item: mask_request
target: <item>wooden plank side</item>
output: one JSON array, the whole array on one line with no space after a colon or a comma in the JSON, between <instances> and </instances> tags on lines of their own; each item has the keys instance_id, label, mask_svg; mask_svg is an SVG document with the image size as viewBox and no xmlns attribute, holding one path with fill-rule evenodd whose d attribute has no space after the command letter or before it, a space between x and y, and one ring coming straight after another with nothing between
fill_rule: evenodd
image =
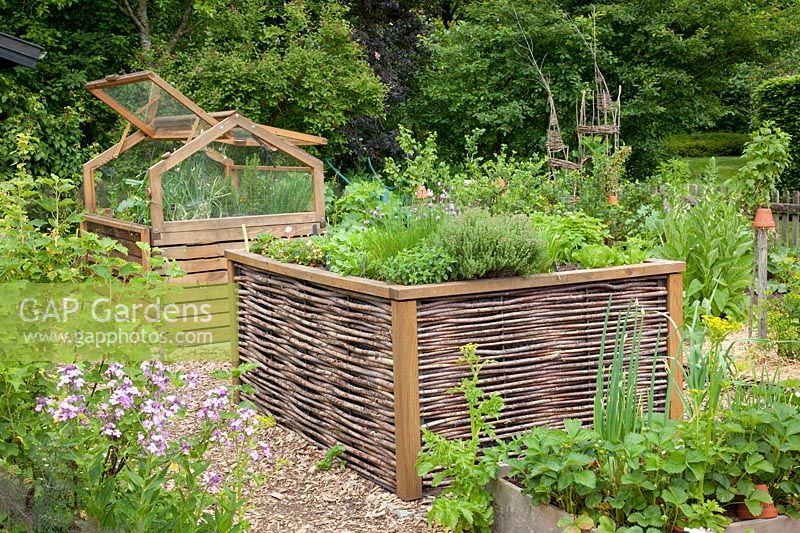
<instances>
[{"instance_id":1,"label":"wooden plank side","mask_svg":"<svg viewBox=\"0 0 800 533\"><path fill-rule=\"evenodd\" d=\"M145 225L101 215L93 214L87 214L83 217L85 221L110 227L126 230L132 233L140 233L144 230L150 228Z\"/></svg>"},{"instance_id":2,"label":"wooden plank side","mask_svg":"<svg viewBox=\"0 0 800 533\"><path fill-rule=\"evenodd\" d=\"M229 228L240 228L243 224L249 226L286 225L319 222L320 218L313 212L245 216L179 221L167 221L164 225L164 233L172 233L198 231L217 230Z\"/></svg>"},{"instance_id":3,"label":"wooden plank side","mask_svg":"<svg viewBox=\"0 0 800 533\"><path fill-rule=\"evenodd\" d=\"M392 338L394 391L396 479L397 496L404 500L413 500L422 497L422 479L416 473L416 461L421 446L420 425L419 390L417 339L417 316L416 301L392 301Z\"/></svg>"},{"instance_id":4,"label":"wooden plank side","mask_svg":"<svg viewBox=\"0 0 800 533\"><path fill-rule=\"evenodd\" d=\"M182 286L176 293L164 298L164 302L174 302L178 303L217 300L228 298L228 293L227 284L223 283L219 284L203 284Z\"/></svg>"},{"instance_id":5,"label":"wooden plank side","mask_svg":"<svg viewBox=\"0 0 800 533\"><path fill-rule=\"evenodd\" d=\"M182 285L187 284L209 283L210 284L222 283L226 280L227 272L224 270L220 270L216 271L206 272L188 274L178 278L173 278L171 282Z\"/></svg>"},{"instance_id":6,"label":"wooden plank side","mask_svg":"<svg viewBox=\"0 0 800 533\"><path fill-rule=\"evenodd\" d=\"M242 240L225 242L203 245L185 245L161 247L161 255L167 258L180 260L205 259L219 257L223 257L226 250L244 250L245 245Z\"/></svg>"},{"instance_id":7,"label":"wooden plank side","mask_svg":"<svg viewBox=\"0 0 800 533\"><path fill-rule=\"evenodd\" d=\"M187 273L192 273L216 270L222 270L226 268L226 261L224 257L220 256L219 257L206 259L184 260L177 260L177 264L181 270Z\"/></svg>"},{"instance_id":8,"label":"wooden plank side","mask_svg":"<svg viewBox=\"0 0 800 533\"><path fill-rule=\"evenodd\" d=\"M240 248L244 248L242 227L228 228L217 230L172 232L153 237L153 244L158 247L182 245L203 245L234 241L241 243ZM252 226L247 227L248 238L252 239L256 234L269 232L282 237L292 237L313 234L315 225L318 233L323 231L322 223L304 223L296 224L291 224Z\"/></svg>"},{"instance_id":9,"label":"wooden plank side","mask_svg":"<svg viewBox=\"0 0 800 533\"><path fill-rule=\"evenodd\" d=\"M680 392L683 388L683 373L682 369L683 359L682 349L683 331L683 273L674 273L667 276L667 311L671 319L668 323L667 351L668 363L670 370L670 375L673 376L672 387L670 391L670 418L677 419L683 417L683 406Z\"/></svg>"}]
</instances>

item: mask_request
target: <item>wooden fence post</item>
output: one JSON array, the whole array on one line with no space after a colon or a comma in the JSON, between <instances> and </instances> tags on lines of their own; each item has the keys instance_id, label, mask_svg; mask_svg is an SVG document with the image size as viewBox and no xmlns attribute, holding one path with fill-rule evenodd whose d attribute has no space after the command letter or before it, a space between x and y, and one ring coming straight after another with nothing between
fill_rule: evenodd
<instances>
[{"instance_id":1,"label":"wooden fence post","mask_svg":"<svg viewBox=\"0 0 800 533\"><path fill-rule=\"evenodd\" d=\"M670 392L670 418L677 419L683 417L683 407L680 390L683 388L682 353L683 325L683 273L675 273L667 276L667 312L671 319L668 323L667 352L670 378L672 385Z\"/></svg>"},{"instance_id":2,"label":"wooden fence post","mask_svg":"<svg viewBox=\"0 0 800 533\"><path fill-rule=\"evenodd\" d=\"M756 298L755 307L757 312L758 338L763 339L767 338L767 324L765 302L767 287L768 261L768 230L764 228L756 228L756 249L757 275Z\"/></svg>"},{"instance_id":3,"label":"wooden fence post","mask_svg":"<svg viewBox=\"0 0 800 533\"><path fill-rule=\"evenodd\" d=\"M417 315L417 307L416 300L397 301L392 299L392 339L394 390L396 478L396 495L404 500L419 499L422 495L422 479L417 475L416 463L421 444L420 425L418 362Z\"/></svg>"}]
</instances>

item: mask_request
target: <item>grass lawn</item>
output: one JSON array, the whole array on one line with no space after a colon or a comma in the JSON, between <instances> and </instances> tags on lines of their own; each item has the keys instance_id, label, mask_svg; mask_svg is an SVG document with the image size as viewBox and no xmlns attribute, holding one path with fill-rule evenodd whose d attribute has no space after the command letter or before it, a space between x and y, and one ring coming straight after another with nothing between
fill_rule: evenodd
<instances>
[{"instance_id":1,"label":"grass lawn","mask_svg":"<svg viewBox=\"0 0 800 533\"><path fill-rule=\"evenodd\" d=\"M716 161L719 171L720 178L725 179L733 176L743 164L743 160L738 156L716 156ZM709 157L688 157L682 159L688 163L693 174L699 174L707 164L711 158Z\"/></svg>"}]
</instances>

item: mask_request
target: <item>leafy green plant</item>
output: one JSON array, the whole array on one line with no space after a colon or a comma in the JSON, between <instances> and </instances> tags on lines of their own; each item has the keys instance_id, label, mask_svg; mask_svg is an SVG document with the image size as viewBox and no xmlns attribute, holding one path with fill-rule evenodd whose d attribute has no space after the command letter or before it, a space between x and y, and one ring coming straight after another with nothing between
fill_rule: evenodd
<instances>
[{"instance_id":1,"label":"leafy green plant","mask_svg":"<svg viewBox=\"0 0 800 533\"><path fill-rule=\"evenodd\" d=\"M433 487L440 486L445 479L451 481L433 502L428 517L429 521L455 532L473 531L477 533L489 533L494 519L491 494L484 486L497 475L497 463L490 455L481 453L481 440L495 438L495 432L489 420L498 418L505 403L497 393L487 394L479 387L479 375L482 368L492 361L481 359L477 352L477 344L468 344L461 348L462 357L458 360L468 365L470 374L459 386L452 389L451 393L462 394L467 402L471 435L469 439L448 439L422 427L423 445L418 458L417 471L421 477L433 472Z\"/></svg>"},{"instance_id":2,"label":"leafy green plant","mask_svg":"<svg viewBox=\"0 0 800 533\"><path fill-rule=\"evenodd\" d=\"M750 286L752 267L752 233L748 220L740 214L736 205L710 190L693 207L677 206L669 214L659 236L660 244L654 250L655 255L663 258L686 261L687 268L684 278L685 315L690 316L695 302L709 301L711 315L728 316L736 319L744 317L747 310L747 297L744 291Z\"/></svg>"},{"instance_id":3,"label":"leafy green plant","mask_svg":"<svg viewBox=\"0 0 800 533\"><path fill-rule=\"evenodd\" d=\"M791 158L789 165L782 174L779 185L782 190L800 190L800 151L796 141L800 136L800 123L797 118L796 110L798 102L798 87L800 87L800 76L795 74L767 79L753 91L753 123L757 125L770 121L778 128L790 135L793 141L789 146L789 151Z\"/></svg>"},{"instance_id":4,"label":"leafy green plant","mask_svg":"<svg viewBox=\"0 0 800 533\"><path fill-rule=\"evenodd\" d=\"M414 285L430 283L438 283L446 281L449 277L454 261L441 247L419 245L412 248L406 248L395 255L384 264L381 270L381 278L390 283L397 283L405 285Z\"/></svg>"},{"instance_id":5,"label":"leafy green plant","mask_svg":"<svg viewBox=\"0 0 800 533\"><path fill-rule=\"evenodd\" d=\"M333 203L333 210L329 215L332 224L345 229L356 226L362 226L367 221L393 214L399 205L399 200L387 190L384 184L376 180L364 180L362 181L354 181L346 186L342 195L335 199Z\"/></svg>"},{"instance_id":6,"label":"leafy green plant","mask_svg":"<svg viewBox=\"0 0 800 533\"><path fill-rule=\"evenodd\" d=\"M601 498L596 472L590 467L598 460L597 449L600 437L595 431L583 428L579 420L564 420L565 430L550 429L538 427L511 441L505 449L503 455L510 467L508 474L509 478L518 479L522 485L524 494L531 495L533 505L548 504L552 503L574 516L582 513L584 508L598 505Z\"/></svg>"},{"instance_id":7,"label":"leafy green plant","mask_svg":"<svg viewBox=\"0 0 800 533\"><path fill-rule=\"evenodd\" d=\"M606 225L600 220L580 212L570 212L570 213L546 215L541 213L536 213L530 216L532 225L542 236L546 244L547 255L549 260L556 263L576 263L575 253L587 246L593 245L602 246L610 236Z\"/></svg>"},{"instance_id":8,"label":"leafy green plant","mask_svg":"<svg viewBox=\"0 0 800 533\"><path fill-rule=\"evenodd\" d=\"M430 240L433 244L439 246L455 260L452 272L452 279L460 280L533 274L545 270L545 256L543 246L538 235L533 229L526 216L492 215L486 211L477 209L469 209L455 216L445 218Z\"/></svg>"},{"instance_id":9,"label":"leafy green plant","mask_svg":"<svg viewBox=\"0 0 800 533\"><path fill-rule=\"evenodd\" d=\"M591 517L585 514L578 516L571 515L563 517L558 521L557 526L563 528L563 533L579 533L590 530L594 527L595 524Z\"/></svg>"},{"instance_id":10,"label":"leafy green plant","mask_svg":"<svg viewBox=\"0 0 800 533\"><path fill-rule=\"evenodd\" d=\"M325 471L329 470L337 463L343 467L344 467L345 463L340 457L345 451L345 447L340 444L335 444L326 451L324 458L317 462L315 465L316 470L321 471Z\"/></svg>"},{"instance_id":11,"label":"leafy green plant","mask_svg":"<svg viewBox=\"0 0 800 533\"><path fill-rule=\"evenodd\" d=\"M732 184L739 193L743 202L754 207L770 207L772 200L772 196L777 190L781 174L788 168L791 158L789 150L790 136L778 128L771 122L766 122L753 133L750 140L745 146L743 157L746 161L745 165L741 168Z\"/></svg>"},{"instance_id":12,"label":"leafy green plant","mask_svg":"<svg viewBox=\"0 0 800 533\"><path fill-rule=\"evenodd\" d=\"M768 309L768 336L780 356L795 359L800 358L800 260L794 253L785 251L779 255L775 254L770 256L771 273L779 293L770 301Z\"/></svg>"},{"instance_id":13,"label":"leafy green plant","mask_svg":"<svg viewBox=\"0 0 800 533\"><path fill-rule=\"evenodd\" d=\"M418 185L446 181L450 173L450 167L444 160L439 157L436 142L436 134L431 134L423 141L417 141L412 135L411 131L400 125L397 140L406 158L402 163L390 158L386 159L384 171L387 181L403 193L410 194L415 190Z\"/></svg>"},{"instance_id":14,"label":"leafy green plant","mask_svg":"<svg viewBox=\"0 0 800 533\"><path fill-rule=\"evenodd\" d=\"M613 339L612 358L610 374L606 377L606 346L609 320L611 316L611 301L609 301L601 335L593 414L594 429L605 440L618 443L623 441L628 434L639 432L643 424L652 420L654 396L654 384L656 365L652 365L650 386L646 406L640 396L638 385L642 334L644 326L644 311L629 303L625 313L618 316Z\"/></svg>"},{"instance_id":15,"label":"leafy green plant","mask_svg":"<svg viewBox=\"0 0 800 533\"><path fill-rule=\"evenodd\" d=\"M257 235L250 247L252 252L261 254L281 262L313 266L321 266L325 264L326 257L325 252L321 244L322 238L318 237L287 239L279 239L268 233Z\"/></svg>"},{"instance_id":16,"label":"leafy green plant","mask_svg":"<svg viewBox=\"0 0 800 533\"><path fill-rule=\"evenodd\" d=\"M622 146L611 154L606 153L607 146L600 137L582 137L583 146L588 150L591 157L588 169L590 178L596 181L605 195L614 195L618 193L620 178L624 175L625 164L632 152L631 146Z\"/></svg>"},{"instance_id":17,"label":"leafy green plant","mask_svg":"<svg viewBox=\"0 0 800 533\"><path fill-rule=\"evenodd\" d=\"M385 217L370 225L361 235L359 242L364 258L364 276L375 279L383 279L384 269L388 262L405 250L410 250L416 247L428 247L427 242L436 230L442 219L443 214L436 210L401 211L392 216Z\"/></svg>"}]
</instances>

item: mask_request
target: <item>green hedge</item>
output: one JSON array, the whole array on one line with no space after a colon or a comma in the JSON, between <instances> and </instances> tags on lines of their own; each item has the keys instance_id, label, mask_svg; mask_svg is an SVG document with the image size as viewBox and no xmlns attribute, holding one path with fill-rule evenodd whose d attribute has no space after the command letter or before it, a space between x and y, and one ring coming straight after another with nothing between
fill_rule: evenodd
<instances>
[{"instance_id":1,"label":"green hedge","mask_svg":"<svg viewBox=\"0 0 800 533\"><path fill-rule=\"evenodd\" d=\"M707 132L703 133L692 133L671 135L662 141L663 149L672 156L682 157L738 156L742 154L743 148L748 139L748 135L743 133L721 132Z\"/></svg>"},{"instance_id":2,"label":"green hedge","mask_svg":"<svg viewBox=\"0 0 800 533\"><path fill-rule=\"evenodd\" d=\"M773 78L766 81L757 88L754 94L754 126L758 126L766 121L772 121L782 130L790 134L792 138L790 149L792 161L786 171L782 174L779 186L781 190L800 190L800 75Z\"/></svg>"}]
</instances>

